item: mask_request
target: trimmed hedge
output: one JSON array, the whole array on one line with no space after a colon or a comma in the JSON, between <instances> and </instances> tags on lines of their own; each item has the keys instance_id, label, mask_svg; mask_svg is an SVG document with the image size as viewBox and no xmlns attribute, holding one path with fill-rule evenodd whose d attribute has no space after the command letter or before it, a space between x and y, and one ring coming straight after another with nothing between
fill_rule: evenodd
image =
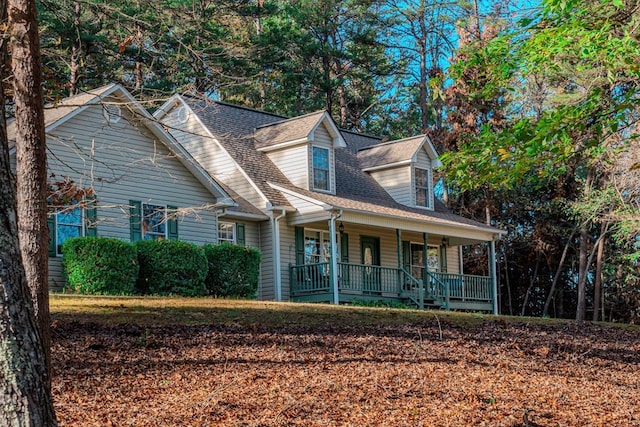
<instances>
[{"instance_id":1,"label":"trimmed hedge","mask_svg":"<svg viewBox=\"0 0 640 427\"><path fill-rule=\"evenodd\" d=\"M62 248L63 254L62 267L67 280L67 287L80 294L101 294L112 295L133 294L139 269L137 258L137 251L134 245L127 242L112 238L100 237L79 237L66 240Z\"/></svg>"},{"instance_id":2,"label":"trimmed hedge","mask_svg":"<svg viewBox=\"0 0 640 427\"><path fill-rule=\"evenodd\" d=\"M261 254L258 249L227 243L216 245L208 244L203 246L208 263L209 271L206 278L206 285L208 292L212 295L220 297L237 297L244 298L255 297L258 285L261 258Z\"/></svg>"},{"instance_id":3,"label":"trimmed hedge","mask_svg":"<svg viewBox=\"0 0 640 427\"><path fill-rule=\"evenodd\" d=\"M162 295L200 296L206 295L205 279L207 275L207 259L202 248L194 244L177 240L144 240L136 242L140 267L136 290L140 293L147 293Z\"/></svg>"}]
</instances>

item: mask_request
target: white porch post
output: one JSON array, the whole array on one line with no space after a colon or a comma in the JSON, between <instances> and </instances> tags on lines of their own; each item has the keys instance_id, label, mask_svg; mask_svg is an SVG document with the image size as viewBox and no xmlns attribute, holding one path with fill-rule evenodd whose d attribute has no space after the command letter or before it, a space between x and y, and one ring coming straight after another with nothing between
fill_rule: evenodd
<instances>
[{"instance_id":1,"label":"white porch post","mask_svg":"<svg viewBox=\"0 0 640 427\"><path fill-rule=\"evenodd\" d=\"M330 261L330 274L331 286L333 290L333 304L339 304L338 274L338 254L336 236L336 228L335 223L337 218L341 217L341 212L332 212L330 218L329 223L330 245L331 254Z\"/></svg>"},{"instance_id":2,"label":"white porch post","mask_svg":"<svg viewBox=\"0 0 640 427\"><path fill-rule=\"evenodd\" d=\"M496 262L496 257L495 240L491 240L489 248L489 268L492 285L493 307L493 314L495 315L499 314L498 301L498 289L497 285Z\"/></svg>"}]
</instances>

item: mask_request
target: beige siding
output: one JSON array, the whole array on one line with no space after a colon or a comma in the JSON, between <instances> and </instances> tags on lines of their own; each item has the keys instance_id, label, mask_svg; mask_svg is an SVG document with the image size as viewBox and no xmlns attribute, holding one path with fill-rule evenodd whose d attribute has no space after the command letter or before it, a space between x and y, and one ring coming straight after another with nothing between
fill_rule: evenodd
<instances>
[{"instance_id":1,"label":"beige siding","mask_svg":"<svg viewBox=\"0 0 640 427\"><path fill-rule=\"evenodd\" d=\"M460 274L459 255L459 246L453 246L451 247L447 247L447 273Z\"/></svg>"},{"instance_id":2,"label":"beige siding","mask_svg":"<svg viewBox=\"0 0 640 427\"><path fill-rule=\"evenodd\" d=\"M282 286L282 300L285 301L289 300L290 294L290 276L289 267L295 264L295 227L287 225L287 224L284 218L280 223L280 242L281 240L280 248L281 264Z\"/></svg>"},{"instance_id":3,"label":"beige siding","mask_svg":"<svg viewBox=\"0 0 640 427\"><path fill-rule=\"evenodd\" d=\"M266 221L260 224L260 248L262 253L261 274L261 279L257 297L261 300L275 300L274 272L273 265L273 235L270 221Z\"/></svg>"},{"instance_id":4,"label":"beige siding","mask_svg":"<svg viewBox=\"0 0 640 427\"><path fill-rule=\"evenodd\" d=\"M48 162L50 171L59 179L67 176L80 186L94 189L98 201L97 216L97 227L98 235L130 240L129 219L129 200L137 200L146 203L179 207L178 229L180 239L200 244L216 241L217 235L216 217L209 207L216 202L214 197L180 162L168 149L133 119L125 116L117 123L107 123L99 106L91 106L83 112L60 125L49 134L47 140L49 153ZM60 279L58 261L52 260L50 264L51 268L52 285L56 286Z\"/></svg>"},{"instance_id":5,"label":"beige siding","mask_svg":"<svg viewBox=\"0 0 640 427\"><path fill-rule=\"evenodd\" d=\"M399 203L409 206L413 204L413 200L411 167L409 165L400 167L371 172L371 176L386 190L393 199Z\"/></svg>"},{"instance_id":6,"label":"beige siding","mask_svg":"<svg viewBox=\"0 0 640 427\"><path fill-rule=\"evenodd\" d=\"M429 191L430 203L429 201L430 210L433 210L434 203L433 184L433 170L431 164L431 160L424 149L418 150L415 166L424 169L428 170L429 178ZM415 206L415 194L416 193L412 192L412 200L411 204Z\"/></svg>"},{"instance_id":7,"label":"beige siding","mask_svg":"<svg viewBox=\"0 0 640 427\"><path fill-rule=\"evenodd\" d=\"M315 146L329 149L329 180L330 180L328 193L335 194L335 152L333 146L333 141L324 124L320 124L316 129L314 133L313 143L308 148L309 163L308 170L309 190L315 190L312 187L313 179L312 156L312 147Z\"/></svg>"},{"instance_id":8,"label":"beige siding","mask_svg":"<svg viewBox=\"0 0 640 427\"><path fill-rule=\"evenodd\" d=\"M178 108L173 108L166 116L162 118L162 122L168 126L168 130L174 137L209 174L232 189L255 206L264 208L266 201L243 173L228 153L212 138L208 135L203 127L193 114L189 114L185 123L179 121L177 115Z\"/></svg>"},{"instance_id":9,"label":"beige siding","mask_svg":"<svg viewBox=\"0 0 640 427\"><path fill-rule=\"evenodd\" d=\"M270 159L283 173L293 185L303 188L309 188L309 157L308 144L303 144L296 146L268 153Z\"/></svg>"}]
</instances>

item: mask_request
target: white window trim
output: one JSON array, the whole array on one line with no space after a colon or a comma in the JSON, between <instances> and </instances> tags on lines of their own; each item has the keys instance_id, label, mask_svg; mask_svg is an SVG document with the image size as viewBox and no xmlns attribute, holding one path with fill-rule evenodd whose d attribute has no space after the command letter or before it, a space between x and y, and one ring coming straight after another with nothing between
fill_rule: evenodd
<instances>
[{"instance_id":1,"label":"white window trim","mask_svg":"<svg viewBox=\"0 0 640 427\"><path fill-rule=\"evenodd\" d=\"M145 216L144 214L145 210L144 206L151 206L162 207L164 210L164 239L168 239L168 227L169 229L168 220L168 212L167 214L168 209L166 204L144 203L143 201L140 208L141 210L141 236L142 240L146 240L144 236L148 234L145 231L145 224L144 226ZM160 236L160 234L154 233L153 236Z\"/></svg>"},{"instance_id":2,"label":"white window trim","mask_svg":"<svg viewBox=\"0 0 640 427\"><path fill-rule=\"evenodd\" d=\"M58 244L58 239L60 235L58 231L59 225L68 226L77 226L76 224L72 224L62 223L59 222L58 218L60 211L56 211L54 221L55 219L55 239L56 257L61 257L64 255L60 251L61 245ZM85 237L85 209L80 203L78 207L80 210L81 221L79 226L80 230L80 237ZM66 205L67 208L73 205ZM64 208L60 210L64 211Z\"/></svg>"},{"instance_id":3,"label":"white window trim","mask_svg":"<svg viewBox=\"0 0 640 427\"><path fill-rule=\"evenodd\" d=\"M412 196L413 206L417 208L428 210L433 210L434 199L433 198L433 182L432 171L430 168L418 165L414 165L411 170L412 192ZM418 188L416 180L416 169L425 170L427 173L427 188L426 186L427 193L426 198L427 206L418 205L417 202L416 193ZM419 188L425 188L424 186Z\"/></svg>"},{"instance_id":4,"label":"white window trim","mask_svg":"<svg viewBox=\"0 0 640 427\"><path fill-rule=\"evenodd\" d=\"M237 240L237 231L236 224L235 222L219 221L217 227L217 238L218 244L225 242L229 243L236 244ZM231 225L232 227L233 236L232 240L225 239L221 239L220 236L220 225Z\"/></svg>"},{"instance_id":5,"label":"white window trim","mask_svg":"<svg viewBox=\"0 0 640 427\"><path fill-rule=\"evenodd\" d=\"M326 193L333 194L333 177L332 150L331 148L317 145L310 145L310 171L311 169L310 178L310 190L315 191ZM327 189L317 188L315 185L315 173L314 158L313 154L314 148L322 149L327 151L328 164L327 175Z\"/></svg>"}]
</instances>

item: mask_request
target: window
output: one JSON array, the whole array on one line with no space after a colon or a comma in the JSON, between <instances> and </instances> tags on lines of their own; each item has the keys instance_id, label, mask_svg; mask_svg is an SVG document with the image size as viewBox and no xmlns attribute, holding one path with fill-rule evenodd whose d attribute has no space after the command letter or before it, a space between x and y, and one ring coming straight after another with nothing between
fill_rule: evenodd
<instances>
[{"instance_id":1,"label":"window","mask_svg":"<svg viewBox=\"0 0 640 427\"><path fill-rule=\"evenodd\" d=\"M427 169L415 168L414 171L415 193L415 200L416 206L430 208L429 176L429 172Z\"/></svg>"},{"instance_id":2,"label":"window","mask_svg":"<svg viewBox=\"0 0 640 427\"><path fill-rule=\"evenodd\" d=\"M56 255L62 255L62 246L65 241L72 238L84 236L84 232L83 209L76 204L63 208L56 213L56 228L55 232L56 240Z\"/></svg>"},{"instance_id":3,"label":"window","mask_svg":"<svg viewBox=\"0 0 640 427\"><path fill-rule=\"evenodd\" d=\"M167 238L167 230L166 207L160 205L142 204L143 215L142 222L142 238L145 240L161 240Z\"/></svg>"},{"instance_id":4,"label":"window","mask_svg":"<svg viewBox=\"0 0 640 427\"><path fill-rule=\"evenodd\" d=\"M313 188L317 190L324 190L326 191L330 190L329 175L329 149L317 147L312 147L313 181Z\"/></svg>"},{"instance_id":5,"label":"window","mask_svg":"<svg viewBox=\"0 0 640 427\"><path fill-rule=\"evenodd\" d=\"M236 243L235 234L235 224L226 222L218 222L218 243L226 242L231 243Z\"/></svg>"},{"instance_id":6,"label":"window","mask_svg":"<svg viewBox=\"0 0 640 427\"><path fill-rule=\"evenodd\" d=\"M423 279L424 259L424 245L417 243L411 243L409 247L410 249L410 253L408 259L410 263L409 267L412 276L418 279ZM437 246L428 246L426 258L427 262L427 267L430 272L440 272L439 249Z\"/></svg>"},{"instance_id":7,"label":"window","mask_svg":"<svg viewBox=\"0 0 640 427\"><path fill-rule=\"evenodd\" d=\"M330 237L328 232L315 230L305 229L304 232L304 263L309 264L329 262L331 258L331 252ZM338 241L336 237L336 242Z\"/></svg>"}]
</instances>

